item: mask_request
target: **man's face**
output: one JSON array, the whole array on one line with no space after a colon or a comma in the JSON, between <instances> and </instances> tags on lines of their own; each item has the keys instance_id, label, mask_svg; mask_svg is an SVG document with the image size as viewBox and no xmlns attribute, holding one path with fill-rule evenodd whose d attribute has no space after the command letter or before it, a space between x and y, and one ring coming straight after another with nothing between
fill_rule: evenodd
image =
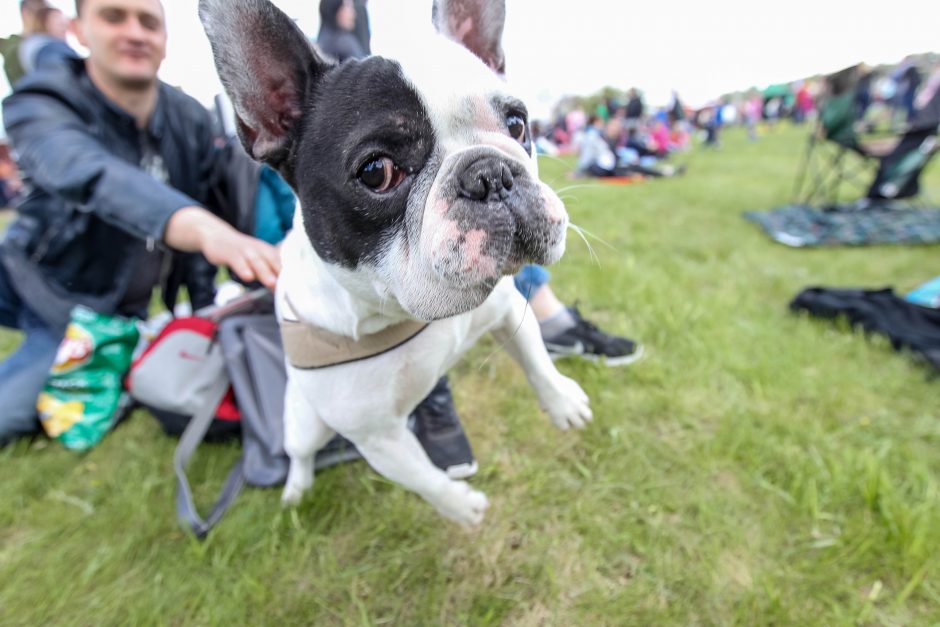
<instances>
[{"instance_id":1,"label":"man's face","mask_svg":"<svg viewBox=\"0 0 940 627\"><path fill-rule=\"evenodd\" d=\"M74 22L74 29L79 42L89 49L89 61L102 75L128 88L144 88L154 84L160 65L165 57L167 37L164 12L160 0L85 0L81 14Z\"/></svg>"}]
</instances>

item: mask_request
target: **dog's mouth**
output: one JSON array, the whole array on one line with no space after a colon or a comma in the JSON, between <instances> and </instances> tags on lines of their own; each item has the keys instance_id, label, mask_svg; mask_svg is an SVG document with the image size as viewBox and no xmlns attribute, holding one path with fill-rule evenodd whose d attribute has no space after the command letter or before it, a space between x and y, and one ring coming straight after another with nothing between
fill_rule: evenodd
<instances>
[{"instance_id":1,"label":"dog's mouth","mask_svg":"<svg viewBox=\"0 0 940 627\"><path fill-rule=\"evenodd\" d=\"M558 260L563 252L567 217L562 203L550 189L518 164L490 166L490 178L480 174L476 162L468 169L470 176L464 171L432 189L422 223L422 247L437 278L449 286L459 289L492 284L502 276L515 273L525 264L551 264Z\"/></svg>"},{"instance_id":2,"label":"dog's mouth","mask_svg":"<svg viewBox=\"0 0 940 627\"><path fill-rule=\"evenodd\" d=\"M558 261L564 249L564 230L559 224L539 231L520 228L508 208L500 212L500 219L491 219L485 228L458 229L452 222L442 229L423 271L409 273L405 293L399 300L408 312L421 320L433 320L465 313L481 305L503 277L514 275L528 264L546 265Z\"/></svg>"}]
</instances>

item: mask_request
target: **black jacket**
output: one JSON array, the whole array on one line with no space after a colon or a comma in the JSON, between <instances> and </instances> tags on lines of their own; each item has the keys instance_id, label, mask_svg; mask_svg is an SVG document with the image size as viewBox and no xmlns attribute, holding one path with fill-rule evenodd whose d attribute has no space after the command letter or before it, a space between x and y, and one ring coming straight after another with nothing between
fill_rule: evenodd
<instances>
[{"instance_id":1,"label":"black jacket","mask_svg":"<svg viewBox=\"0 0 940 627\"><path fill-rule=\"evenodd\" d=\"M80 59L50 72L40 71L25 77L3 104L4 123L30 190L18 207L18 217L8 230L0 255L22 299L48 322L59 322L71 305L82 303L104 313L113 313L127 289L144 240L151 246L162 246L166 223L175 211L188 205L212 205L210 184L217 157L208 110L181 92L161 82L157 107L146 131L138 130L132 117L106 98L92 83ZM169 178L164 185L139 168L144 132L163 159ZM171 283L180 281L179 263ZM206 271L194 273L209 281Z\"/></svg>"}]
</instances>

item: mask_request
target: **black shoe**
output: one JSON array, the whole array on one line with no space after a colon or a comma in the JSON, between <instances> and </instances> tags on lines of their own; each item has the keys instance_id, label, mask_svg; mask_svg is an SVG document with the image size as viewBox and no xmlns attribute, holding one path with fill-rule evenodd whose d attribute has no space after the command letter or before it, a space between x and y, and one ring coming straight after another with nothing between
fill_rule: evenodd
<instances>
[{"instance_id":1,"label":"black shoe","mask_svg":"<svg viewBox=\"0 0 940 627\"><path fill-rule=\"evenodd\" d=\"M642 345L629 339L610 335L602 331L595 325L582 317L577 307L569 307L569 311L575 320L574 326L554 336L543 338L549 353L553 359L570 356L577 356L594 362L603 358L605 364L612 366L628 365L638 360L644 354Z\"/></svg>"},{"instance_id":2,"label":"black shoe","mask_svg":"<svg viewBox=\"0 0 940 627\"><path fill-rule=\"evenodd\" d=\"M453 398L445 375L438 383L428 396L420 403L411 416L414 421L413 431L433 463L453 479L463 479L476 474L478 468L473 456L469 441L462 427L453 402Z\"/></svg>"}]
</instances>

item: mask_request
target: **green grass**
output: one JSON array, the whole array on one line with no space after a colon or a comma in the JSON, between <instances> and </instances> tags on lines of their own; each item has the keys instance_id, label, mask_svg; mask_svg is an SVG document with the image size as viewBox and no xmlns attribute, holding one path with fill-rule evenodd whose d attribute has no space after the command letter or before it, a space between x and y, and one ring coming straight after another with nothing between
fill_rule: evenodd
<instances>
[{"instance_id":1,"label":"green grass","mask_svg":"<svg viewBox=\"0 0 940 627\"><path fill-rule=\"evenodd\" d=\"M788 300L807 285L912 287L938 274L940 247L881 246L855 249L791 250L773 243L739 215L743 210L768 208L788 201L805 131L780 128L753 144L730 132L721 151L693 153L687 177L630 186L580 186L563 192L574 221L595 235L597 262L573 236L565 259L553 269L555 290L603 327L644 341L648 355L635 366L617 369L577 362L560 363L561 370L580 381L592 398L595 423L581 434L557 433L539 411L520 371L487 340L458 364L451 383L482 469L473 481L493 502L483 526L469 533L439 518L427 504L358 463L321 472L313 494L296 511L281 511L278 490L248 489L205 544L187 538L173 519L172 440L163 437L154 420L141 411L87 455L76 455L51 442L22 443L0 452L0 624L111 624L680 625L927 625L940 623L940 389L924 367L890 349L888 342L787 312ZM205 446L193 470L200 500L207 503L238 451L234 446ZM574 184L564 177L570 161L543 160L543 175L559 189ZM928 193L940 199L940 171L935 164L926 179ZM13 347L14 335L0 335L0 353Z\"/></svg>"}]
</instances>

